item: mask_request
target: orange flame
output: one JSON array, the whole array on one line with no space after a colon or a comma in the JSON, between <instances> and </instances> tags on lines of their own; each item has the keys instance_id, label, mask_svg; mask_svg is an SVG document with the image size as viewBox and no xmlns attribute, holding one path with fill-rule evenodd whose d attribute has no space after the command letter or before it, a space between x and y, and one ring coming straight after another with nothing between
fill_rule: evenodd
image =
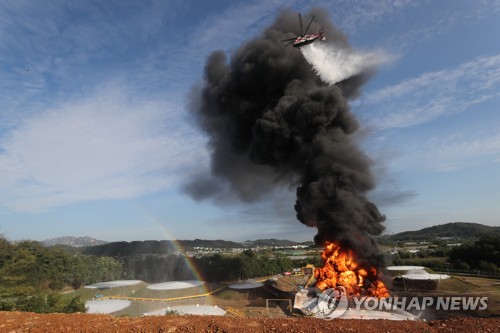
<instances>
[{"instance_id":1,"label":"orange flame","mask_svg":"<svg viewBox=\"0 0 500 333\"><path fill-rule=\"evenodd\" d=\"M370 269L370 274L356 263L352 251L341 249L340 244L327 242L325 249L321 254L324 264L323 268L317 268L314 273L316 280L316 286L322 290L339 286L343 286L350 296L354 296L365 295L377 297L389 297L389 292L384 283L380 280L379 275L375 267Z\"/></svg>"}]
</instances>

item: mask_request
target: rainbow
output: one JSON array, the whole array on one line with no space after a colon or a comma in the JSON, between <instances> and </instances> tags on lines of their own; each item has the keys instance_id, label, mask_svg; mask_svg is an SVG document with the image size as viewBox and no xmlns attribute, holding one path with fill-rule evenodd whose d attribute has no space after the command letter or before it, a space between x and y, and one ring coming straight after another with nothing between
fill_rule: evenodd
<instances>
[{"instance_id":1,"label":"rainbow","mask_svg":"<svg viewBox=\"0 0 500 333\"><path fill-rule=\"evenodd\" d=\"M166 238L166 240L170 241L176 251L180 253L185 253L185 250L170 230L166 228L160 219L150 214L143 211L143 214L148 221L155 225L156 229L157 227ZM205 280L196 264L192 258L185 255L181 255L186 265L193 274L194 278L199 281L205 282ZM209 293L210 290L207 283L203 283L203 289L204 293Z\"/></svg>"}]
</instances>

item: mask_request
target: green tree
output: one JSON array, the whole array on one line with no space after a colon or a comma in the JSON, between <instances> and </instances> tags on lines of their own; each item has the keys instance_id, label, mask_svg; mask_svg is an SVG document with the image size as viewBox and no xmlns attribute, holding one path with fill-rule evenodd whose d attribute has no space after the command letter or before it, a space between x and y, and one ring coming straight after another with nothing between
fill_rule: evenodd
<instances>
[{"instance_id":1,"label":"green tree","mask_svg":"<svg viewBox=\"0 0 500 333\"><path fill-rule=\"evenodd\" d=\"M16 310L16 306L15 302L11 299L7 298L8 299L0 299L0 311L12 311Z\"/></svg>"},{"instance_id":2,"label":"green tree","mask_svg":"<svg viewBox=\"0 0 500 333\"><path fill-rule=\"evenodd\" d=\"M80 296L75 296L77 297L72 298L64 310L65 313L75 313L79 312L82 313L86 312L85 302L84 302Z\"/></svg>"},{"instance_id":3,"label":"green tree","mask_svg":"<svg viewBox=\"0 0 500 333\"><path fill-rule=\"evenodd\" d=\"M50 312L47 304L45 295L39 294L40 295L28 296L23 296L18 298L16 304L16 309L20 311L33 312L42 313L46 313Z\"/></svg>"},{"instance_id":4,"label":"green tree","mask_svg":"<svg viewBox=\"0 0 500 333\"><path fill-rule=\"evenodd\" d=\"M499 270L500 262L500 236L488 235L489 236L484 236L472 244L466 244L453 248L449 253L449 261L454 264L457 269L462 262L467 264L473 269L479 269L492 272L496 272Z\"/></svg>"},{"instance_id":5,"label":"green tree","mask_svg":"<svg viewBox=\"0 0 500 333\"><path fill-rule=\"evenodd\" d=\"M61 248L48 248L35 241L25 241L15 244L10 244L5 238L0 236L0 297L9 297L14 298L23 296L34 297L41 293L50 294L51 291L60 290L66 285L70 285L77 289L83 284L105 280L112 280L120 278L122 273L122 264L113 258L84 255L76 252L69 252ZM31 309L26 298L20 298L20 304L22 308ZM32 300L40 303L40 299L34 298Z\"/></svg>"},{"instance_id":6,"label":"green tree","mask_svg":"<svg viewBox=\"0 0 500 333\"><path fill-rule=\"evenodd\" d=\"M47 295L46 301L47 305L50 310L50 312L60 312L62 300L62 295L57 293L49 293L51 294Z\"/></svg>"}]
</instances>

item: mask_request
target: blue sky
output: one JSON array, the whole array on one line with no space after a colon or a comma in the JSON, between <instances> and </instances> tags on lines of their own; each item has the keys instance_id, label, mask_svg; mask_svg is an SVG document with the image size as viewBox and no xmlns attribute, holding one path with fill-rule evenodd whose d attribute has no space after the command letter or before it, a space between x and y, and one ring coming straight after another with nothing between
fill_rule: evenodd
<instances>
[{"instance_id":1,"label":"blue sky","mask_svg":"<svg viewBox=\"0 0 500 333\"><path fill-rule=\"evenodd\" d=\"M372 160L378 188L369 195L387 217L386 225L388 234L454 221L468 221L500 226L500 42L500 1L392 1L384 0L288 1L284 0L242 1L12 1L0 2L0 232L10 239L44 239L61 235L90 236L105 240L178 239L226 239L240 241L259 238L286 238L296 240L311 240L315 231L295 221L293 189L266 203L221 205L194 201L181 190L182 184L199 170L209 166L206 139L196 127L186 107L192 87L202 79L205 59L213 50L222 49L229 55L244 41L256 36L271 22L280 9L286 8L305 13L314 6L326 9L339 29L348 34L351 45L360 52L383 51L394 59L379 68L377 73L365 87L362 96L350 105L363 127L355 137Z\"/></svg>"}]
</instances>

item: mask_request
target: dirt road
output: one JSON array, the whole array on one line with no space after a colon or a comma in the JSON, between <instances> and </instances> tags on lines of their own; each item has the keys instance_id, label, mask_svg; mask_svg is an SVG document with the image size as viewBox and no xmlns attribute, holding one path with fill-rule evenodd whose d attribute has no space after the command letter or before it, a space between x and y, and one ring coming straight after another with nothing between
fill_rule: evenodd
<instances>
[{"instance_id":1,"label":"dirt road","mask_svg":"<svg viewBox=\"0 0 500 333\"><path fill-rule=\"evenodd\" d=\"M252 332L317 332L445 332L500 332L500 318L491 319L461 318L442 321L427 322L375 320L328 320L309 318L288 318L274 319L240 318L216 316L165 316L134 318L120 318L107 315L81 314L44 314L13 312L0 312L0 332L18 333L23 332L161 332Z\"/></svg>"}]
</instances>

